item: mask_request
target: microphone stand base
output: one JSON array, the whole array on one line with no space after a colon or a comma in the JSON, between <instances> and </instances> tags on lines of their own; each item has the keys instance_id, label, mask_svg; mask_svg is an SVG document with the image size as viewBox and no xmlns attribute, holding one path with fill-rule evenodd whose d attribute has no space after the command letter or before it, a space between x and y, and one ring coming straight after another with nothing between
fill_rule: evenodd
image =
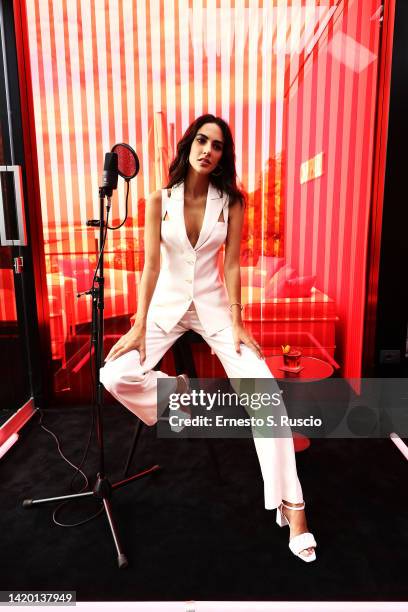
<instances>
[{"instance_id":1,"label":"microphone stand base","mask_svg":"<svg viewBox=\"0 0 408 612\"><path fill-rule=\"evenodd\" d=\"M117 554L117 561L119 569L123 569L128 567L128 561L126 556L123 551L120 541L115 521L113 517L110 500L112 493L115 489L121 488L141 478L152 475L162 468L156 464L151 467L115 483L111 484L107 477L102 477L100 473L97 474L97 479L94 487L92 491L75 494L39 499L25 499L22 503L23 508L30 508L47 503L54 502L77 500L86 497L93 497L98 500L103 502L104 508Z\"/></svg>"}]
</instances>

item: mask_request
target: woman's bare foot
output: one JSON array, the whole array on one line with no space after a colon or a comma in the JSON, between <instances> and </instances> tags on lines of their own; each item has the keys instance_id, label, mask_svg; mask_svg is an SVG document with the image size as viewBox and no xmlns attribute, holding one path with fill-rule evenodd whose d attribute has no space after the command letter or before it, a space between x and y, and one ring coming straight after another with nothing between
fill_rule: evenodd
<instances>
[{"instance_id":1,"label":"woman's bare foot","mask_svg":"<svg viewBox=\"0 0 408 612\"><path fill-rule=\"evenodd\" d=\"M285 506L290 506L294 508L303 506L303 503L295 504L282 500L285 505L281 507L281 511L285 516L288 520L290 529L290 540L294 537L303 533L308 532L308 529L304 510L292 510ZM315 548L311 547L307 548L300 552L301 556L307 557L313 554Z\"/></svg>"}]
</instances>

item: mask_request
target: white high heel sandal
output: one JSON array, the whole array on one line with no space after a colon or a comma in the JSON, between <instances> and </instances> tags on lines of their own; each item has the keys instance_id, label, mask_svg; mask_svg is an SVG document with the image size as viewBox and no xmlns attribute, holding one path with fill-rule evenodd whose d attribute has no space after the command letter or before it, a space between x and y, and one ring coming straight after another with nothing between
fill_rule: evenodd
<instances>
[{"instance_id":1,"label":"white high heel sandal","mask_svg":"<svg viewBox=\"0 0 408 612\"><path fill-rule=\"evenodd\" d=\"M170 426L171 430L175 433L179 433L183 430L185 426L184 422L186 418L191 418L191 410L189 406L181 406L171 414L178 417L178 423ZM177 385L176 392L180 394L191 394L191 387L190 380L187 374L181 374L176 377L177 381Z\"/></svg>"},{"instance_id":2,"label":"white high heel sandal","mask_svg":"<svg viewBox=\"0 0 408 612\"><path fill-rule=\"evenodd\" d=\"M290 539L289 543L289 547L293 554L306 562L310 562L315 560L316 556L315 552L309 555L301 555L300 553L304 550L311 547L315 548L317 544L312 533L306 531L305 533L299 534ZM279 526L282 527L290 524L287 518L282 511L282 507L292 510L302 510L306 507L304 502L302 506L295 507L287 505L283 503L277 508L276 521Z\"/></svg>"}]
</instances>

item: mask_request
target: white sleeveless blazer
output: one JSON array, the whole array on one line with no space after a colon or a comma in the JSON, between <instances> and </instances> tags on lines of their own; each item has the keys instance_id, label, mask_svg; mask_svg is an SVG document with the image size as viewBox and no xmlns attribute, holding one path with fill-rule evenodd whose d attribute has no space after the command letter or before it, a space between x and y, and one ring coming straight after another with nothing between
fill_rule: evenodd
<instances>
[{"instance_id":1,"label":"white sleeveless blazer","mask_svg":"<svg viewBox=\"0 0 408 612\"><path fill-rule=\"evenodd\" d=\"M210 336L232 324L228 295L219 273L218 262L218 253L227 236L229 199L227 194L220 195L217 189L209 184L203 223L197 243L193 248L187 236L184 217L184 182L172 188L169 198L166 189L162 189L161 244L161 269L148 311L147 320L155 323L167 333L181 320L193 301L200 321L206 333ZM224 222L217 221L222 211Z\"/></svg>"}]
</instances>

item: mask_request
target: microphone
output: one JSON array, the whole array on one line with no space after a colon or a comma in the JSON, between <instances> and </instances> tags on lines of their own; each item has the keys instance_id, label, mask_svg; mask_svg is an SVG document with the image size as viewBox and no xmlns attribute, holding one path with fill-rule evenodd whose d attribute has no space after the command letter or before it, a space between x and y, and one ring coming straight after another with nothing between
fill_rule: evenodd
<instances>
[{"instance_id":1,"label":"microphone","mask_svg":"<svg viewBox=\"0 0 408 612\"><path fill-rule=\"evenodd\" d=\"M112 192L117 188L118 178L118 157L117 153L113 152L105 153L105 158L103 171L102 178L102 184L100 187L103 191L105 196L109 198L112 196Z\"/></svg>"},{"instance_id":2,"label":"microphone","mask_svg":"<svg viewBox=\"0 0 408 612\"><path fill-rule=\"evenodd\" d=\"M128 217L128 207L129 181L138 174L140 166L138 156L131 146L125 143L117 143L112 148L111 152L106 153L105 156L102 178L102 183L99 188L100 193L100 197L107 197L107 208L110 209L111 205L111 199L113 190L117 189L118 178L119 174L127 183L126 206L126 219L121 224L116 227L112 227L108 226L109 229L117 229L122 226ZM100 220L91 219L86 222L87 227L100 227Z\"/></svg>"}]
</instances>

